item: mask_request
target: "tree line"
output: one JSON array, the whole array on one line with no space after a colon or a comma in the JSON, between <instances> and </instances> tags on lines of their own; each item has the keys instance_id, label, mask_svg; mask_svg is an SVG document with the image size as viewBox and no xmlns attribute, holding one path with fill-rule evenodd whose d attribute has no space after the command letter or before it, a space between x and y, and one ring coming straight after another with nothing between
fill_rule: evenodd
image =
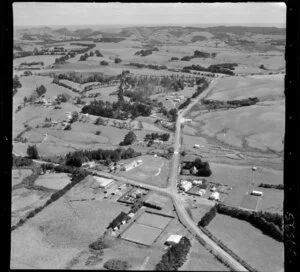
<instances>
[{"instance_id":1,"label":"tree line","mask_svg":"<svg viewBox=\"0 0 300 272\"><path fill-rule=\"evenodd\" d=\"M158 271L169 271L178 270L178 268L182 266L186 260L187 256L188 253L191 247L191 245L190 241L186 236L182 237L178 244L175 244L169 248L167 252L163 255L161 260L156 266L155 270Z\"/></svg>"},{"instance_id":2,"label":"tree line","mask_svg":"<svg viewBox=\"0 0 300 272\"><path fill-rule=\"evenodd\" d=\"M210 65L210 66L206 68L202 66L198 65L194 65L188 66L183 67L182 70L183 72L192 70L199 71L209 72L214 73L218 73L230 75L234 75L234 73L235 72L231 71L235 69L233 68L239 65L236 63L222 63L224 64L220 64Z\"/></svg>"},{"instance_id":3,"label":"tree line","mask_svg":"<svg viewBox=\"0 0 300 272\"><path fill-rule=\"evenodd\" d=\"M105 164L109 164L111 162L118 162L119 160L132 158L135 157L139 156L142 154L140 152L136 152L134 149L130 148L126 149L122 148L118 148L114 150L103 149L91 150L79 150L72 152L68 153L65 158L65 164L69 166L80 167L84 161L85 162L94 160L106 162L105 163Z\"/></svg>"}]
</instances>

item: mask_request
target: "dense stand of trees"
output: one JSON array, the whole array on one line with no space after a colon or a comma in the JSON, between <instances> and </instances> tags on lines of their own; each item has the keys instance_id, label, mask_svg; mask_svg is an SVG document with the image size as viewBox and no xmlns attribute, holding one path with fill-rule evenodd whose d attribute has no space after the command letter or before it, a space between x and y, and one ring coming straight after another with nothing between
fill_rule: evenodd
<instances>
[{"instance_id":1,"label":"dense stand of trees","mask_svg":"<svg viewBox=\"0 0 300 272\"><path fill-rule=\"evenodd\" d=\"M159 50L158 48L154 48L152 49L147 49L138 51L133 55L143 56L143 57L151 54L155 51L159 51Z\"/></svg>"},{"instance_id":2,"label":"dense stand of trees","mask_svg":"<svg viewBox=\"0 0 300 272\"><path fill-rule=\"evenodd\" d=\"M127 270L131 268L131 265L126 261L115 259L110 259L104 263L103 267L109 270L120 270L122 271Z\"/></svg>"},{"instance_id":3,"label":"dense stand of trees","mask_svg":"<svg viewBox=\"0 0 300 272\"><path fill-rule=\"evenodd\" d=\"M131 145L137 138L136 134L132 131L131 131L127 133L124 138L122 142L120 142L120 144L118 145L123 146Z\"/></svg>"},{"instance_id":4,"label":"dense stand of trees","mask_svg":"<svg viewBox=\"0 0 300 272\"><path fill-rule=\"evenodd\" d=\"M267 188L278 189L282 190L284 189L284 185L283 184L279 184L275 185L276 184L270 184L260 183L258 187Z\"/></svg>"},{"instance_id":5,"label":"dense stand of trees","mask_svg":"<svg viewBox=\"0 0 300 272\"><path fill-rule=\"evenodd\" d=\"M133 66L139 68L146 68L156 70L164 70L168 69L168 67L164 65L157 65L149 64L135 63L131 62L128 64L124 64L127 66Z\"/></svg>"},{"instance_id":6,"label":"dense stand of trees","mask_svg":"<svg viewBox=\"0 0 300 272\"><path fill-rule=\"evenodd\" d=\"M196 50L192 56L185 56L182 58L180 59L183 61L189 61L194 58L215 58L217 54L218 53L209 53Z\"/></svg>"},{"instance_id":7,"label":"dense stand of trees","mask_svg":"<svg viewBox=\"0 0 300 272\"><path fill-rule=\"evenodd\" d=\"M210 65L210 66L206 68L199 65L194 65L183 67L182 72L193 70L197 71L201 71L215 73L219 73L231 75L235 75L233 71L238 64L236 63L222 63L224 64L220 64Z\"/></svg>"},{"instance_id":8,"label":"dense stand of trees","mask_svg":"<svg viewBox=\"0 0 300 272\"><path fill-rule=\"evenodd\" d=\"M22 85L19 80L19 78L16 74L13 78L13 96L17 93L17 89L22 87Z\"/></svg>"},{"instance_id":9,"label":"dense stand of trees","mask_svg":"<svg viewBox=\"0 0 300 272\"><path fill-rule=\"evenodd\" d=\"M95 73L85 77L82 76L82 74L73 72L72 73L64 74L59 74L54 76L54 78L68 80L76 83L83 84L91 82L99 82L105 84L107 84L113 81L119 80L120 76L109 76L105 75L102 73Z\"/></svg>"},{"instance_id":10,"label":"dense stand of trees","mask_svg":"<svg viewBox=\"0 0 300 272\"><path fill-rule=\"evenodd\" d=\"M202 102L206 107L211 109L226 108L234 108L238 107L249 106L254 105L259 102L259 99L257 97L253 97L253 98L250 97L246 99L236 100L223 101L213 100L209 100L203 99Z\"/></svg>"},{"instance_id":11,"label":"dense stand of trees","mask_svg":"<svg viewBox=\"0 0 300 272\"><path fill-rule=\"evenodd\" d=\"M27 66L40 65L44 66L44 62L42 61L33 62L35 61L31 62L23 62L19 65L22 66Z\"/></svg>"},{"instance_id":12,"label":"dense stand of trees","mask_svg":"<svg viewBox=\"0 0 300 272\"><path fill-rule=\"evenodd\" d=\"M31 166L33 161L31 160L33 159L25 157L19 156L17 156L13 154L12 157L12 165L16 167L27 166Z\"/></svg>"},{"instance_id":13,"label":"dense stand of trees","mask_svg":"<svg viewBox=\"0 0 300 272\"><path fill-rule=\"evenodd\" d=\"M149 116L151 113L152 107L138 102L132 103L124 101L120 101L111 103L107 101L105 103L101 100L95 100L91 101L89 105L85 105L82 109L82 113L86 113L98 116L104 117L124 120L130 117L135 118L139 116Z\"/></svg>"},{"instance_id":14,"label":"dense stand of trees","mask_svg":"<svg viewBox=\"0 0 300 272\"><path fill-rule=\"evenodd\" d=\"M190 240L186 237L182 237L178 244L176 244L170 247L167 252L163 255L161 260L156 266L156 271L169 271L178 270L178 268L182 266L186 260L187 255L191 247L191 245Z\"/></svg>"},{"instance_id":15,"label":"dense stand of trees","mask_svg":"<svg viewBox=\"0 0 300 272\"><path fill-rule=\"evenodd\" d=\"M205 227L209 224L216 215L217 214L217 210L216 206L213 206L201 219L198 224L198 226Z\"/></svg>"},{"instance_id":16,"label":"dense stand of trees","mask_svg":"<svg viewBox=\"0 0 300 272\"><path fill-rule=\"evenodd\" d=\"M162 141L168 141L170 137L170 134L168 133L160 133L162 134L156 133L148 133L150 134L146 134L144 138L145 141L151 141L151 140L153 141L157 139L161 140Z\"/></svg>"},{"instance_id":17,"label":"dense stand of trees","mask_svg":"<svg viewBox=\"0 0 300 272\"><path fill-rule=\"evenodd\" d=\"M29 158L34 159L39 159L38 149L37 149L36 145L29 145L27 149L27 154Z\"/></svg>"},{"instance_id":18,"label":"dense stand of trees","mask_svg":"<svg viewBox=\"0 0 300 272\"><path fill-rule=\"evenodd\" d=\"M209 177L212 173L208 162L201 162L203 161L199 158L196 158L194 161L186 162L185 161L182 165L182 170L187 170L192 171L192 170L195 166L196 172L194 175L199 176Z\"/></svg>"},{"instance_id":19,"label":"dense stand of trees","mask_svg":"<svg viewBox=\"0 0 300 272\"><path fill-rule=\"evenodd\" d=\"M136 152L131 148L126 149L122 148L118 148L114 150L106 150L100 149L94 150L88 151L90 150L80 150L72 152L67 154L65 160L66 165L71 166L80 167L84 161L85 162L95 160L109 162L116 162L122 159L127 159L139 156L142 154L140 152Z\"/></svg>"}]
</instances>

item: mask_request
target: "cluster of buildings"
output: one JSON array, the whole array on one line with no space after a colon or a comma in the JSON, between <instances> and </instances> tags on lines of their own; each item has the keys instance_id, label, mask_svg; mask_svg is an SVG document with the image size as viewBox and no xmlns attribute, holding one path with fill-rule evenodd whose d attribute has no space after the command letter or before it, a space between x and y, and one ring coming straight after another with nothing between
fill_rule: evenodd
<instances>
[{"instance_id":1,"label":"cluster of buildings","mask_svg":"<svg viewBox=\"0 0 300 272\"><path fill-rule=\"evenodd\" d=\"M140 160L135 160L127 164L120 164L120 170L125 171L129 171L141 165L142 165L143 161L139 159Z\"/></svg>"},{"instance_id":2,"label":"cluster of buildings","mask_svg":"<svg viewBox=\"0 0 300 272\"><path fill-rule=\"evenodd\" d=\"M49 99L43 98L41 98L36 100L35 99L34 104L39 104L47 106L53 106L57 104L57 102L55 98L54 99L48 98Z\"/></svg>"}]
</instances>

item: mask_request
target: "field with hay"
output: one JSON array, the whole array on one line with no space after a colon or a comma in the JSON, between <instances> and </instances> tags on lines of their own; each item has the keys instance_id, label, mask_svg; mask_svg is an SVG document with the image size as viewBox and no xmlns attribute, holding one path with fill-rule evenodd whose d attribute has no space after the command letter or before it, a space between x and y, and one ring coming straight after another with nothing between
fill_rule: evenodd
<instances>
[{"instance_id":1,"label":"field with hay","mask_svg":"<svg viewBox=\"0 0 300 272\"><path fill-rule=\"evenodd\" d=\"M283 244L264 234L258 229L247 222L224 215L218 214L207 227L212 233L234 252L252 266L260 271L280 271L284 265Z\"/></svg>"}]
</instances>

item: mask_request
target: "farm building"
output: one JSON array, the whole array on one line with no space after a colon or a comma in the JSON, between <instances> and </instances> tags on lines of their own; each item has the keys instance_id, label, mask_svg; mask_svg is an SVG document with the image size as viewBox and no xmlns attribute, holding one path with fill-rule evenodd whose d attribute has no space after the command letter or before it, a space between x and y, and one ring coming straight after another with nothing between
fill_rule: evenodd
<instances>
[{"instance_id":1,"label":"farm building","mask_svg":"<svg viewBox=\"0 0 300 272\"><path fill-rule=\"evenodd\" d=\"M193 175L195 175L198 171L198 169L194 166L190 169L190 173Z\"/></svg>"},{"instance_id":2,"label":"farm building","mask_svg":"<svg viewBox=\"0 0 300 272\"><path fill-rule=\"evenodd\" d=\"M206 190L204 189L200 189L199 191L199 195L200 194L202 195L206 193Z\"/></svg>"},{"instance_id":3,"label":"farm building","mask_svg":"<svg viewBox=\"0 0 300 272\"><path fill-rule=\"evenodd\" d=\"M200 148L200 145L198 144L194 144L194 148Z\"/></svg>"},{"instance_id":4,"label":"farm building","mask_svg":"<svg viewBox=\"0 0 300 272\"><path fill-rule=\"evenodd\" d=\"M218 192L214 192L210 195L209 199L212 200L219 200L220 194Z\"/></svg>"},{"instance_id":5,"label":"farm building","mask_svg":"<svg viewBox=\"0 0 300 272\"><path fill-rule=\"evenodd\" d=\"M178 244L180 241L182 237L182 235L170 235L168 239L166 240L165 244L167 245L171 245Z\"/></svg>"},{"instance_id":6,"label":"farm building","mask_svg":"<svg viewBox=\"0 0 300 272\"><path fill-rule=\"evenodd\" d=\"M101 177L98 177L94 176L94 180L98 182L100 187L102 188L106 188L114 181L113 179L109 179Z\"/></svg>"},{"instance_id":7,"label":"farm building","mask_svg":"<svg viewBox=\"0 0 300 272\"><path fill-rule=\"evenodd\" d=\"M192 183L186 180L182 180L180 185L182 189L186 192L187 191L192 187Z\"/></svg>"},{"instance_id":8,"label":"farm building","mask_svg":"<svg viewBox=\"0 0 300 272\"><path fill-rule=\"evenodd\" d=\"M250 193L253 195L258 196L262 196L263 194L263 192L254 190Z\"/></svg>"},{"instance_id":9,"label":"farm building","mask_svg":"<svg viewBox=\"0 0 300 272\"><path fill-rule=\"evenodd\" d=\"M193 185L197 185L202 184L202 180L193 180L192 183Z\"/></svg>"},{"instance_id":10,"label":"farm building","mask_svg":"<svg viewBox=\"0 0 300 272\"><path fill-rule=\"evenodd\" d=\"M136 215L135 214L131 212L131 213L128 214L129 219L130 218L132 218Z\"/></svg>"}]
</instances>

